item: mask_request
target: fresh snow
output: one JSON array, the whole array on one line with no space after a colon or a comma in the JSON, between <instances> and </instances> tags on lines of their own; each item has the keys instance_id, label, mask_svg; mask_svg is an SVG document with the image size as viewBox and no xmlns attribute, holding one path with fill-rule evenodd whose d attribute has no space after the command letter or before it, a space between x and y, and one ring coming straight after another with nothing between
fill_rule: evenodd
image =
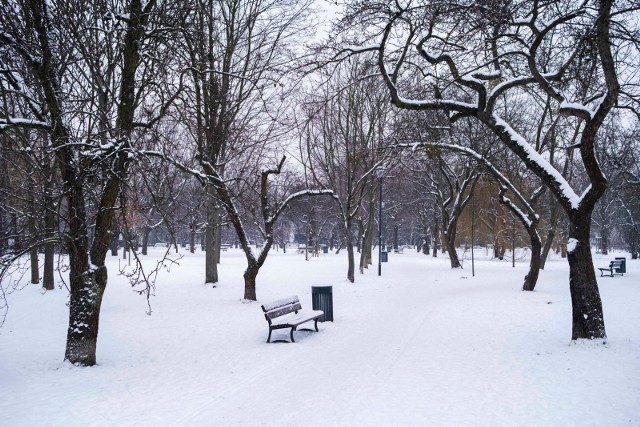
<instances>
[{"instance_id":1,"label":"fresh snow","mask_svg":"<svg viewBox=\"0 0 640 427\"><path fill-rule=\"evenodd\" d=\"M346 281L346 252L322 254L307 261L293 250L286 253L272 251L258 277L258 302L242 301L245 258L240 249L224 251L219 269L221 279L216 288L203 285L204 254L187 252L169 272L160 273L152 303L153 316L146 316L147 300L132 291L127 279L116 274L118 266L127 264L117 257L108 257L109 284L104 295L96 367L81 368L62 362L68 323L67 292L64 288L45 293L35 284L8 295L9 313L0 333L0 423L3 427L60 426L489 426L640 426L640 263L624 254L594 255L596 266L605 266L616 256L627 256L627 275L599 279L609 339L603 345L601 341L571 343L571 308L566 261L554 255L541 275L535 292L520 291L529 261L520 252L514 269L509 261L490 260L485 250L476 250L475 278L471 276L470 253L465 253L464 269L451 270L446 255L433 258L405 248L404 254L389 254L389 262L382 265L382 277L377 276L377 261L352 284ZM295 344L266 344L268 329L260 305L298 294L304 310L311 310L311 287L320 283L333 285L334 322L319 323L320 332L295 332ZM145 260L153 267L164 249L152 247ZM288 337L288 330L274 332L275 339Z\"/></svg>"},{"instance_id":2,"label":"fresh snow","mask_svg":"<svg viewBox=\"0 0 640 427\"><path fill-rule=\"evenodd\" d=\"M526 152L529 159L537 164L541 168L545 170L546 174L553 178L556 182L561 192L571 205L572 209L578 209L586 191L581 198L576 194L567 180L539 153L505 121L496 115L494 115L496 125L502 127L510 136L512 141L519 146L522 150Z\"/></svg>"},{"instance_id":3,"label":"fresh snow","mask_svg":"<svg viewBox=\"0 0 640 427\"><path fill-rule=\"evenodd\" d=\"M574 238L569 238L567 244L567 252L570 253L574 253L579 243L579 241L578 240Z\"/></svg>"}]
</instances>

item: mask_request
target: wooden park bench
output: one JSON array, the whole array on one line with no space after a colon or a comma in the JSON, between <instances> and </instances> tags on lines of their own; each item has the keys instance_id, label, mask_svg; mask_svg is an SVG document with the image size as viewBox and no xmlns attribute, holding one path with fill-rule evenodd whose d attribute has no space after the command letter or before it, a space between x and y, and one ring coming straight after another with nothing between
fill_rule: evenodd
<instances>
[{"instance_id":1,"label":"wooden park bench","mask_svg":"<svg viewBox=\"0 0 640 427\"><path fill-rule=\"evenodd\" d=\"M601 273L601 277L605 276L604 275L604 272L607 271L610 273L610 277L614 277L614 274L618 274L623 275L622 268L623 261L621 260L615 260L611 261L608 268L602 267L604 268L597 268L599 269Z\"/></svg>"},{"instance_id":2,"label":"wooden park bench","mask_svg":"<svg viewBox=\"0 0 640 427\"><path fill-rule=\"evenodd\" d=\"M291 328L290 337L291 342L295 342L293 334L299 325L314 320L315 322L315 331L318 332L317 320L325 314L320 310L313 310L309 312L303 312L298 296L292 296L287 298L281 299L261 306L266 319L269 324L269 333L267 343L270 343L271 335L273 330L280 329ZM288 342L284 340L277 340L276 342Z\"/></svg>"}]
</instances>

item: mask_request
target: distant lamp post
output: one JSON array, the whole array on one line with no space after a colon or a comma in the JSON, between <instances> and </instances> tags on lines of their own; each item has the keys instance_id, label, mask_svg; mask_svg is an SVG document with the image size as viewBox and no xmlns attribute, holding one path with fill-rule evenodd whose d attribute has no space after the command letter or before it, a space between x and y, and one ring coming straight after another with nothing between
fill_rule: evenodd
<instances>
[{"instance_id":1,"label":"distant lamp post","mask_svg":"<svg viewBox=\"0 0 640 427\"><path fill-rule=\"evenodd\" d=\"M378 178L379 184L379 214L378 252L378 276L381 276L382 248L382 215L383 203L382 182L385 171L383 167L379 165L375 171Z\"/></svg>"}]
</instances>

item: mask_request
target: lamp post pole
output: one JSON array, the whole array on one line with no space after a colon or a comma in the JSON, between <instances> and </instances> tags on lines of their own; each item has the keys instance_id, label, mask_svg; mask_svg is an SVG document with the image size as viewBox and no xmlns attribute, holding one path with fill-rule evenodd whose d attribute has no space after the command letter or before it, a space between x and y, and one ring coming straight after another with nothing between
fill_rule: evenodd
<instances>
[{"instance_id":1,"label":"lamp post pole","mask_svg":"<svg viewBox=\"0 0 640 427\"><path fill-rule=\"evenodd\" d=\"M472 277L475 277L474 252L474 243L475 245L474 236L474 231L475 203L475 198L474 194L471 195L472 199L471 216L471 249L472 271Z\"/></svg>"},{"instance_id":2,"label":"lamp post pole","mask_svg":"<svg viewBox=\"0 0 640 427\"><path fill-rule=\"evenodd\" d=\"M379 167L375 170L379 180L379 218L378 248L378 276L381 276L382 250L382 211L383 207L382 196L383 195L382 190L382 180L384 172L384 168Z\"/></svg>"}]
</instances>

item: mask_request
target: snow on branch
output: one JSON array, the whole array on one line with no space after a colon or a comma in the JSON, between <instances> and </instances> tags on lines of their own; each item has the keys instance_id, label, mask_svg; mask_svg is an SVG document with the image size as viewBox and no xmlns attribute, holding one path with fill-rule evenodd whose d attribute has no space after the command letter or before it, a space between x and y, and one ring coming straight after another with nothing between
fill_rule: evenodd
<instances>
[{"instance_id":1,"label":"snow on branch","mask_svg":"<svg viewBox=\"0 0 640 427\"><path fill-rule=\"evenodd\" d=\"M23 118L9 117L4 118L0 118L0 131L13 127L20 128L33 128L49 130L51 129L51 125L48 122L37 120Z\"/></svg>"},{"instance_id":2,"label":"snow on branch","mask_svg":"<svg viewBox=\"0 0 640 427\"><path fill-rule=\"evenodd\" d=\"M534 172L545 179L562 198L567 201L572 209L578 209L579 206L584 196L578 196L569 183L558 170L557 170L505 121L496 115L494 115L495 125L495 130L502 134L506 134L508 145L512 146L515 151L529 167L533 167Z\"/></svg>"}]
</instances>

